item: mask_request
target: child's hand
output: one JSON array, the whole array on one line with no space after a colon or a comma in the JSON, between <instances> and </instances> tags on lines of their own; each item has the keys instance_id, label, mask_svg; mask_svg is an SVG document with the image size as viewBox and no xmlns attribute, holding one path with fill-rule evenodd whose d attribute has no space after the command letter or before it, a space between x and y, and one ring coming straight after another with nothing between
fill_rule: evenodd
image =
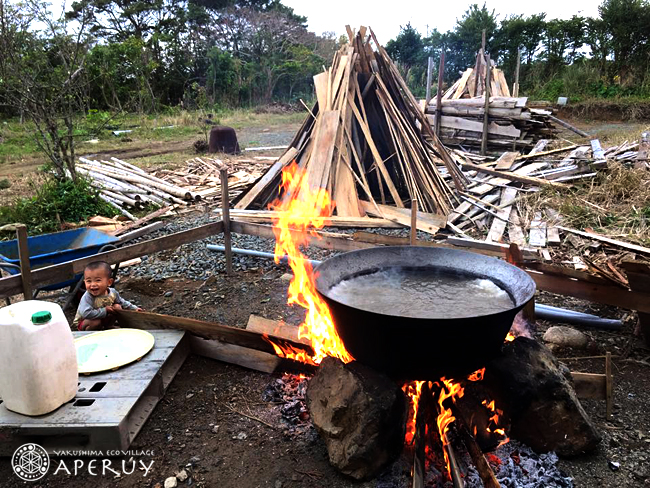
<instances>
[{"instance_id":1,"label":"child's hand","mask_svg":"<svg viewBox=\"0 0 650 488\"><path fill-rule=\"evenodd\" d=\"M106 306L105 309L108 315L114 313L114 306Z\"/></svg>"},{"instance_id":2,"label":"child's hand","mask_svg":"<svg viewBox=\"0 0 650 488\"><path fill-rule=\"evenodd\" d=\"M144 310L142 308L138 307L136 308L136 312L143 312Z\"/></svg>"},{"instance_id":3,"label":"child's hand","mask_svg":"<svg viewBox=\"0 0 650 488\"><path fill-rule=\"evenodd\" d=\"M122 310L122 306L119 304L115 304L112 306L113 310Z\"/></svg>"}]
</instances>

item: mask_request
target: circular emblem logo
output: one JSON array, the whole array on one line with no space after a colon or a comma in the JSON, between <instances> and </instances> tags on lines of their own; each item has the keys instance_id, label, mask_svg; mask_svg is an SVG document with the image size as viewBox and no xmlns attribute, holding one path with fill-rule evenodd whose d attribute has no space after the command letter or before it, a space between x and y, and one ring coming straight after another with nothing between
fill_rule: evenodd
<instances>
[{"instance_id":1,"label":"circular emblem logo","mask_svg":"<svg viewBox=\"0 0 650 488\"><path fill-rule=\"evenodd\" d=\"M23 480L28 481L33 481L41 479L47 472L50 465L50 461L48 453L40 445L29 443L21 446L15 451L12 457L12 466L16 475Z\"/></svg>"}]
</instances>

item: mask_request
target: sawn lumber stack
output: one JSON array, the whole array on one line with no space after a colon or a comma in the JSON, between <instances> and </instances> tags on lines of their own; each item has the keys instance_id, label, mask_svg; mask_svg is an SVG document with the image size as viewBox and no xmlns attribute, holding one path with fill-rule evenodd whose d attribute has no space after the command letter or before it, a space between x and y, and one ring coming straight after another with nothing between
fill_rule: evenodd
<instances>
[{"instance_id":1,"label":"sawn lumber stack","mask_svg":"<svg viewBox=\"0 0 650 488\"><path fill-rule=\"evenodd\" d=\"M488 148L495 151L531 149L540 139L553 139L557 131L552 122L551 111L527 107L527 97L512 97L504 73L500 70L479 51L475 66L466 70L460 78L442 96L441 106L440 137L444 144L468 147L480 147L481 143L485 110L485 93L486 69L489 61L490 69ZM438 102L434 97L425 109L430 123L433 127Z\"/></svg>"}]
</instances>

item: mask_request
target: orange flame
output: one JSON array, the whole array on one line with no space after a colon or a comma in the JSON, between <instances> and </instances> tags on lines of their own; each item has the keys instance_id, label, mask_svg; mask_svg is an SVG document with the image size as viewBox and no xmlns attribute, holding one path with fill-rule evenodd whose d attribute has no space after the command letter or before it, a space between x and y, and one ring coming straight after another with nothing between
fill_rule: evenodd
<instances>
[{"instance_id":1,"label":"orange flame","mask_svg":"<svg viewBox=\"0 0 650 488\"><path fill-rule=\"evenodd\" d=\"M416 422L418 410L419 400L424 382L425 381L414 381L405 383L401 388L410 400L409 411L409 416L406 424L405 445L412 445L414 441L416 429Z\"/></svg>"},{"instance_id":2,"label":"orange flame","mask_svg":"<svg viewBox=\"0 0 650 488\"><path fill-rule=\"evenodd\" d=\"M275 260L278 264L281 257L287 256L289 265L294 275L290 283L288 293L288 303L299 305L307 310L306 318L299 330L299 337L309 339L314 350L313 357L307 359L284 345L273 344L277 355L312 364L318 364L327 356L333 356L347 363L353 360L352 356L348 353L336 331L329 308L316 291L314 271L311 264L301 252L300 247L308 244L308 234L318 237L314 230L324 226L334 206L327 191L323 189L312 190L304 171L294 162L283 170L281 187L284 191L284 197L278 199L270 205L270 209L278 212L273 219L273 228L276 239L275 252Z\"/></svg>"},{"instance_id":3,"label":"orange flame","mask_svg":"<svg viewBox=\"0 0 650 488\"><path fill-rule=\"evenodd\" d=\"M449 443L446 435L449 429L449 426L455 419L450 408L446 408L443 406L443 402L450 397L455 404L457 398L461 398L464 394L464 390L459 383L447 379L443 377L440 381L444 384L441 387L438 403L440 412L437 418L437 423L438 429L443 446L443 452L449 478L451 479L451 471L449 458L447 452L444 448Z\"/></svg>"},{"instance_id":4,"label":"orange flame","mask_svg":"<svg viewBox=\"0 0 650 488\"><path fill-rule=\"evenodd\" d=\"M513 333L509 331L506 337L504 342L509 342L514 341L515 337Z\"/></svg>"},{"instance_id":5,"label":"orange flame","mask_svg":"<svg viewBox=\"0 0 650 488\"><path fill-rule=\"evenodd\" d=\"M497 447L498 447L509 442L509 439L506 434L504 429L499 427L499 421L500 417L503 413L503 411L497 408L496 408L494 400L487 402L487 400L483 400L482 404L486 406L486 408L494 414L488 419L490 423L486 429L488 433L495 433L503 437L505 439L502 439ZM490 426L493 424L493 427Z\"/></svg>"},{"instance_id":6,"label":"orange flame","mask_svg":"<svg viewBox=\"0 0 650 488\"><path fill-rule=\"evenodd\" d=\"M486 368L482 368L474 372L467 377L468 380L473 382L477 381L481 381L484 379L485 369Z\"/></svg>"}]
</instances>

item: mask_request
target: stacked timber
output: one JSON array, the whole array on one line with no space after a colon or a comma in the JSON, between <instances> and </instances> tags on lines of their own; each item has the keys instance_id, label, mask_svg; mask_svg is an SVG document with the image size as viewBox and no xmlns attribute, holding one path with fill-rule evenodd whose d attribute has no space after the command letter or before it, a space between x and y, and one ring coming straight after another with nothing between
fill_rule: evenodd
<instances>
[{"instance_id":1,"label":"stacked timber","mask_svg":"<svg viewBox=\"0 0 650 488\"><path fill-rule=\"evenodd\" d=\"M457 197L445 180L443 173L461 190L466 184L465 177L431 129L423 112L389 57L372 32L362 26L355 35L348 26L349 43L336 52L331 68L313 77L317 102L286 151L236 204L235 209L264 209L278 197L282 170L294 161L304 170L311 190L326 189L336 203L335 212L340 217L363 217L369 213L386 219L391 208L391 220L402 221L408 218L408 211L399 211L417 201L422 214L445 216L458 202Z\"/></svg>"},{"instance_id":2,"label":"stacked timber","mask_svg":"<svg viewBox=\"0 0 650 488\"><path fill-rule=\"evenodd\" d=\"M268 169L269 165L267 161L254 159L236 159L223 161L218 159L196 157L186 161L184 168L168 169L157 169L152 174L169 183L193 192L204 200L213 200L220 201L221 195L221 182L219 172L224 166L228 171L228 194L231 201L237 197L253 183Z\"/></svg>"},{"instance_id":3,"label":"stacked timber","mask_svg":"<svg viewBox=\"0 0 650 488\"><path fill-rule=\"evenodd\" d=\"M487 148L494 151L513 150L531 150L539 140L555 138L557 131L553 123L554 119L550 110L527 107L527 97L512 97L503 72L496 67L482 51L478 53L475 67L467 69L463 74L441 97L440 124L440 137L444 144L473 148L481 146L484 126L485 110L486 80L490 83L489 94L487 140ZM434 127L437 110L437 101L434 97L425 109L430 124ZM488 64L490 68L490 76L486 78L486 72Z\"/></svg>"},{"instance_id":4,"label":"stacked timber","mask_svg":"<svg viewBox=\"0 0 650 488\"><path fill-rule=\"evenodd\" d=\"M201 196L188 190L169 183L148 173L143 169L124 161L114 158L109 161L96 161L83 158L79 158L79 162L76 166L76 171L81 175L87 178L91 185L99 190L101 199L113 206L130 219L136 220L127 210L134 209L140 209L147 206L166 207L172 204L188 205L201 200Z\"/></svg>"}]
</instances>

